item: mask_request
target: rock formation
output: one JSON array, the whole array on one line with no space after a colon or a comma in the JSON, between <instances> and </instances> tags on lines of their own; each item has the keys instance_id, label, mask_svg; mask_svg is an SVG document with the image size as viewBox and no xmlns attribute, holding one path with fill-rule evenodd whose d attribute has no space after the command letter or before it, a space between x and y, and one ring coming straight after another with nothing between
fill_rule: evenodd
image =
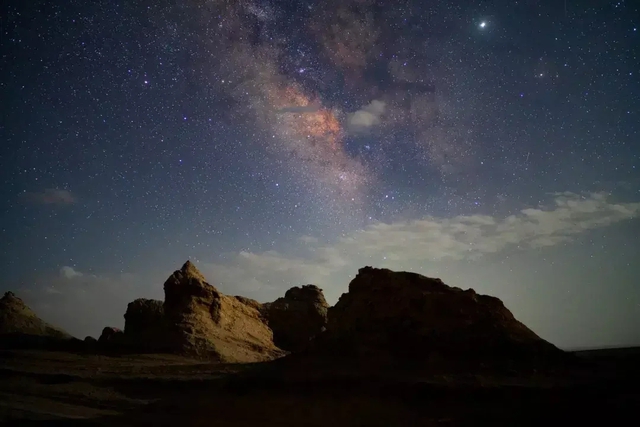
<instances>
[{"instance_id":1,"label":"rock formation","mask_svg":"<svg viewBox=\"0 0 640 427\"><path fill-rule=\"evenodd\" d=\"M165 297L164 308L165 317L168 325L167 340L168 346L175 351L195 356L210 358L224 362L250 362L270 360L283 354L273 343L273 333L266 324L260 312L251 300L224 295L206 281L204 277L191 262L187 261L180 270L175 271L164 284Z\"/></svg>"},{"instance_id":2,"label":"rock formation","mask_svg":"<svg viewBox=\"0 0 640 427\"><path fill-rule=\"evenodd\" d=\"M166 341L166 337L168 329L164 314L164 302L157 300L139 298L128 304L126 312L124 316L125 320L125 327L124 332L126 340L138 351L149 352L161 352L169 349Z\"/></svg>"},{"instance_id":3,"label":"rock formation","mask_svg":"<svg viewBox=\"0 0 640 427\"><path fill-rule=\"evenodd\" d=\"M118 328L112 327L104 327L98 341L99 346L103 349L110 350L123 350L128 347L123 331Z\"/></svg>"},{"instance_id":4,"label":"rock formation","mask_svg":"<svg viewBox=\"0 0 640 427\"><path fill-rule=\"evenodd\" d=\"M310 341L323 331L327 324L327 311L329 307L320 288L312 284L300 287L293 287L286 292L284 297L278 299L272 303L264 304L262 308L269 326L273 330L274 342L278 347L288 351L299 351L307 347Z\"/></svg>"},{"instance_id":5,"label":"rock formation","mask_svg":"<svg viewBox=\"0 0 640 427\"><path fill-rule=\"evenodd\" d=\"M541 338L517 320L498 298L478 294L471 289L465 290L447 286L439 279L428 278L418 274L366 267L361 269L349 285L349 291L341 296L336 305L329 309L327 330L306 355L326 355L325 359L337 360L341 358L375 366L416 367L429 369L454 368L470 369L486 367L507 368L519 363L545 363L562 359L563 352Z\"/></svg>"},{"instance_id":6,"label":"rock formation","mask_svg":"<svg viewBox=\"0 0 640 427\"><path fill-rule=\"evenodd\" d=\"M263 304L262 304L257 301L250 298L245 297L241 296L234 296L237 300L244 304L254 308L259 311L263 311Z\"/></svg>"},{"instance_id":7,"label":"rock formation","mask_svg":"<svg viewBox=\"0 0 640 427\"><path fill-rule=\"evenodd\" d=\"M66 344L76 340L70 335L61 329L47 323L38 317L21 299L11 292L6 292L4 296L0 299L0 336L3 346L22 346L33 347L48 346L60 344Z\"/></svg>"}]
</instances>

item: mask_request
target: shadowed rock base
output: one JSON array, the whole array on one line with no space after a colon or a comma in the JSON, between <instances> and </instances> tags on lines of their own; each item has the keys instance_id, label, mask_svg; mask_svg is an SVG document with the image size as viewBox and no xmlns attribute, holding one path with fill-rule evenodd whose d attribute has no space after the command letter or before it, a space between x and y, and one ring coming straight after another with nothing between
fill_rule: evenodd
<instances>
[{"instance_id":1,"label":"shadowed rock base","mask_svg":"<svg viewBox=\"0 0 640 427\"><path fill-rule=\"evenodd\" d=\"M303 350L308 346L309 342L325 330L327 323L327 314L329 306L326 301L321 289L313 285L307 285L300 287L294 287L288 290L283 298L279 298L273 302L264 304L262 308L269 325L274 334L274 343L279 347L285 350L294 352Z\"/></svg>"},{"instance_id":2,"label":"shadowed rock base","mask_svg":"<svg viewBox=\"0 0 640 427\"><path fill-rule=\"evenodd\" d=\"M327 330L313 341L309 349L282 360L280 364L304 371L331 369L358 369L374 371L378 369L411 370L418 372L456 372L530 370L545 367L561 366L571 360L564 352L541 338L516 319L498 298L478 294L471 289L465 290L448 286L439 279L432 279L418 274L366 267L361 269L349 285L349 292L342 295L336 305L329 309Z\"/></svg>"},{"instance_id":3,"label":"shadowed rock base","mask_svg":"<svg viewBox=\"0 0 640 427\"><path fill-rule=\"evenodd\" d=\"M365 426L529 426L552 425L636 425L638 421L637 407L640 403L637 384L640 379L640 350L620 357L591 354L582 368L558 372L554 375L459 375L403 376L349 373L302 380L272 375L270 364L214 364L167 355L121 356L117 357L51 352L0 352L0 421L9 425L196 426L316 426L320 427Z\"/></svg>"}]
</instances>

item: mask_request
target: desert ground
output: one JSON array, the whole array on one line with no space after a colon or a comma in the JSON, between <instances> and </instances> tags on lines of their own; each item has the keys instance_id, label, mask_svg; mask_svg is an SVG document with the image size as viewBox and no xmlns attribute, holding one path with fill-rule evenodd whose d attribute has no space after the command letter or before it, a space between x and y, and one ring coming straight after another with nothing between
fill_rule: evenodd
<instances>
[{"instance_id":1,"label":"desert ground","mask_svg":"<svg viewBox=\"0 0 640 427\"><path fill-rule=\"evenodd\" d=\"M637 386L640 376L640 348L585 351L576 353L581 361L576 369L553 373L421 375L415 372L395 373L372 373L326 372L321 375L282 375L278 361L248 364L230 364L208 363L178 356L162 355L110 355L38 350L0 350L0 420L9 425L112 425L327 426L389 426L544 425L564 423L579 425L583 423L632 424L639 419L640 395Z\"/></svg>"}]
</instances>

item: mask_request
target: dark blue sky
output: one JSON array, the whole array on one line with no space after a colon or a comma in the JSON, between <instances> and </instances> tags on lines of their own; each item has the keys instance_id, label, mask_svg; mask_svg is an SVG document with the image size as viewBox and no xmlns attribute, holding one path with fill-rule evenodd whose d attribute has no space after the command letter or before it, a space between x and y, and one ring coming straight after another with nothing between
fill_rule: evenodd
<instances>
[{"instance_id":1,"label":"dark blue sky","mask_svg":"<svg viewBox=\"0 0 640 427\"><path fill-rule=\"evenodd\" d=\"M223 291L271 301L291 286L315 282L334 303L360 266L369 265L411 270L501 297L518 318L561 347L640 344L639 233L640 193L640 12L637 3L621 1L533 1L448 2L343 0L253 1L127 2L6 2L2 12L2 112L0 158L2 290L14 290L46 318L78 335L94 334L106 323L121 327L126 303L137 297L162 298L162 281L189 257Z\"/></svg>"}]
</instances>

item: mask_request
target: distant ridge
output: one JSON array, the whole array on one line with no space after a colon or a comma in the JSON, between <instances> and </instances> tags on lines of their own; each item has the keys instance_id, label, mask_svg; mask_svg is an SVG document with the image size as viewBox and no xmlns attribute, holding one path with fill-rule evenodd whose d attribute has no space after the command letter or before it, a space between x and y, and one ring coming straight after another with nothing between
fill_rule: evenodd
<instances>
[{"instance_id":1,"label":"distant ridge","mask_svg":"<svg viewBox=\"0 0 640 427\"><path fill-rule=\"evenodd\" d=\"M78 341L65 331L59 328L49 324L38 317L23 301L12 292L6 292L0 300L0 346L5 347L44 347L67 344Z\"/></svg>"}]
</instances>

